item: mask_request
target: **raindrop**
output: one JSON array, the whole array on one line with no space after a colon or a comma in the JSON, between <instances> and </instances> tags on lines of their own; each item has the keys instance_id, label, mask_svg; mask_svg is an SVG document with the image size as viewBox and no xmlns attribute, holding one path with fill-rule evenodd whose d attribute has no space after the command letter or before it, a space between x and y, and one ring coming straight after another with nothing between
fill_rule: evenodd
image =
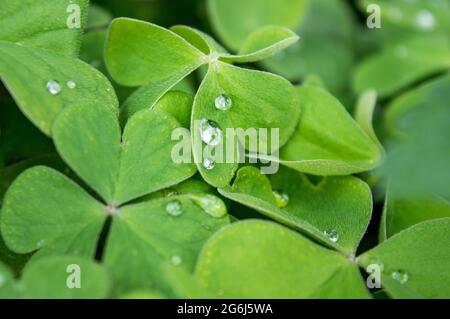
<instances>
[{"instance_id":1,"label":"raindrop","mask_svg":"<svg viewBox=\"0 0 450 319\"><path fill-rule=\"evenodd\" d=\"M171 263L176 266L180 265L182 261L182 258L180 257L181 256L175 255L171 257Z\"/></svg>"},{"instance_id":2,"label":"raindrop","mask_svg":"<svg viewBox=\"0 0 450 319\"><path fill-rule=\"evenodd\" d=\"M37 243L37 247L40 248L44 245L45 241L46 240L39 240Z\"/></svg>"},{"instance_id":3,"label":"raindrop","mask_svg":"<svg viewBox=\"0 0 450 319\"><path fill-rule=\"evenodd\" d=\"M67 87L71 89L72 89L76 88L76 84L73 80L69 80L67 83Z\"/></svg>"},{"instance_id":4,"label":"raindrop","mask_svg":"<svg viewBox=\"0 0 450 319\"><path fill-rule=\"evenodd\" d=\"M206 158L205 158L203 162L203 167L208 170L210 170L214 168L215 164L215 163L212 159Z\"/></svg>"},{"instance_id":5,"label":"raindrop","mask_svg":"<svg viewBox=\"0 0 450 319\"><path fill-rule=\"evenodd\" d=\"M52 94L52 95L56 95L60 93L61 91L61 86L58 81L53 80L49 80L46 85L48 92Z\"/></svg>"},{"instance_id":6,"label":"raindrop","mask_svg":"<svg viewBox=\"0 0 450 319\"><path fill-rule=\"evenodd\" d=\"M224 203L220 198L210 194L191 194L190 199L206 213L211 216L215 218L221 218L227 215L227 209Z\"/></svg>"},{"instance_id":7,"label":"raindrop","mask_svg":"<svg viewBox=\"0 0 450 319\"><path fill-rule=\"evenodd\" d=\"M393 272L392 271L391 278L397 281L401 284L405 284L408 280L408 275L405 271L401 270L397 270Z\"/></svg>"},{"instance_id":8,"label":"raindrop","mask_svg":"<svg viewBox=\"0 0 450 319\"><path fill-rule=\"evenodd\" d=\"M287 194L280 191L274 190L273 193L274 196L276 201L276 205L280 208L283 208L287 206L289 201L289 197Z\"/></svg>"},{"instance_id":9,"label":"raindrop","mask_svg":"<svg viewBox=\"0 0 450 319\"><path fill-rule=\"evenodd\" d=\"M202 119L200 123L200 132L202 141L208 145L215 146L219 144L221 142L222 138L222 132L221 130L216 123L210 120L206 119Z\"/></svg>"},{"instance_id":10,"label":"raindrop","mask_svg":"<svg viewBox=\"0 0 450 319\"><path fill-rule=\"evenodd\" d=\"M166 204L166 211L169 215L174 216L178 216L182 214L183 212L183 208L182 203L178 200L173 200Z\"/></svg>"},{"instance_id":11,"label":"raindrop","mask_svg":"<svg viewBox=\"0 0 450 319\"><path fill-rule=\"evenodd\" d=\"M339 235L336 229L329 229L325 231L324 234L329 240L335 243L336 242L339 240Z\"/></svg>"},{"instance_id":12,"label":"raindrop","mask_svg":"<svg viewBox=\"0 0 450 319\"><path fill-rule=\"evenodd\" d=\"M224 94L220 94L215 100L215 107L220 110L225 111L230 109L232 105L232 101L230 97Z\"/></svg>"},{"instance_id":13,"label":"raindrop","mask_svg":"<svg viewBox=\"0 0 450 319\"><path fill-rule=\"evenodd\" d=\"M421 10L418 14L416 18L416 22L419 27L423 30L432 30L435 26L436 23L435 18L432 13L427 10Z\"/></svg>"}]
</instances>

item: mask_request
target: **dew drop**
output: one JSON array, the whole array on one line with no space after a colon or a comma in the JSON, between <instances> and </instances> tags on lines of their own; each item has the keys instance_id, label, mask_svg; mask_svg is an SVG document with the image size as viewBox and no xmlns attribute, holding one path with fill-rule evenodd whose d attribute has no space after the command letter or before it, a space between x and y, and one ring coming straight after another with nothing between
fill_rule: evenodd
<instances>
[{"instance_id":1,"label":"dew drop","mask_svg":"<svg viewBox=\"0 0 450 319\"><path fill-rule=\"evenodd\" d=\"M416 18L416 24L423 30L430 30L434 29L436 23L435 18L432 13L427 10L421 10L418 14Z\"/></svg>"},{"instance_id":2,"label":"dew drop","mask_svg":"<svg viewBox=\"0 0 450 319\"><path fill-rule=\"evenodd\" d=\"M45 241L46 240L39 240L37 243L37 247L40 248L44 245Z\"/></svg>"},{"instance_id":3,"label":"dew drop","mask_svg":"<svg viewBox=\"0 0 450 319\"><path fill-rule=\"evenodd\" d=\"M232 105L232 101L230 97L224 94L220 94L215 100L215 107L220 110L225 111L230 109Z\"/></svg>"},{"instance_id":4,"label":"dew drop","mask_svg":"<svg viewBox=\"0 0 450 319\"><path fill-rule=\"evenodd\" d=\"M182 262L182 258L180 256L176 255L175 255L171 257L171 263L176 266L180 265Z\"/></svg>"},{"instance_id":5,"label":"dew drop","mask_svg":"<svg viewBox=\"0 0 450 319\"><path fill-rule=\"evenodd\" d=\"M69 80L67 83L67 87L71 89L72 89L76 88L76 84L73 80Z\"/></svg>"},{"instance_id":6,"label":"dew drop","mask_svg":"<svg viewBox=\"0 0 450 319\"><path fill-rule=\"evenodd\" d=\"M405 271L401 270L397 270L393 272L392 271L391 278L397 281L401 284L405 284L408 280L408 275Z\"/></svg>"},{"instance_id":7,"label":"dew drop","mask_svg":"<svg viewBox=\"0 0 450 319\"><path fill-rule=\"evenodd\" d=\"M61 91L61 86L58 81L53 80L49 80L46 85L48 92L52 94L52 95L56 95L60 93Z\"/></svg>"},{"instance_id":8,"label":"dew drop","mask_svg":"<svg viewBox=\"0 0 450 319\"><path fill-rule=\"evenodd\" d=\"M221 130L216 123L210 120L206 119L202 119L200 123L200 132L202 141L208 145L215 146L219 144L221 142L222 138L222 132Z\"/></svg>"},{"instance_id":9,"label":"dew drop","mask_svg":"<svg viewBox=\"0 0 450 319\"><path fill-rule=\"evenodd\" d=\"M227 215L227 209L224 203L220 198L210 194L192 194L188 197L207 214L215 218L221 218Z\"/></svg>"},{"instance_id":10,"label":"dew drop","mask_svg":"<svg viewBox=\"0 0 450 319\"><path fill-rule=\"evenodd\" d=\"M280 208L283 208L287 206L289 201L289 197L287 194L280 191L274 190L273 193L274 196L276 201L276 205Z\"/></svg>"},{"instance_id":11,"label":"dew drop","mask_svg":"<svg viewBox=\"0 0 450 319\"><path fill-rule=\"evenodd\" d=\"M182 203L178 200L173 200L166 204L166 211L169 215L174 216L178 216L182 214L183 212L183 208Z\"/></svg>"},{"instance_id":12,"label":"dew drop","mask_svg":"<svg viewBox=\"0 0 450 319\"><path fill-rule=\"evenodd\" d=\"M203 167L208 170L210 170L214 168L215 164L215 163L212 159L206 158L205 158L203 162Z\"/></svg>"},{"instance_id":13,"label":"dew drop","mask_svg":"<svg viewBox=\"0 0 450 319\"><path fill-rule=\"evenodd\" d=\"M324 234L329 240L335 243L336 242L339 240L339 235L336 229L329 229L325 231Z\"/></svg>"}]
</instances>

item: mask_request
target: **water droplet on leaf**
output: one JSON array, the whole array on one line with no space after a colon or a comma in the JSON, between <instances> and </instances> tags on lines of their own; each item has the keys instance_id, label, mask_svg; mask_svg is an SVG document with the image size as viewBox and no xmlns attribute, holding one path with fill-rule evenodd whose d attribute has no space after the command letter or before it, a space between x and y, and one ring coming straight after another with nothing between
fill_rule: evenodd
<instances>
[{"instance_id":1,"label":"water droplet on leaf","mask_svg":"<svg viewBox=\"0 0 450 319\"><path fill-rule=\"evenodd\" d=\"M48 92L52 94L52 95L56 95L60 93L61 91L61 86L58 81L53 80L49 80L46 85Z\"/></svg>"},{"instance_id":2,"label":"water droplet on leaf","mask_svg":"<svg viewBox=\"0 0 450 319\"><path fill-rule=\"evenodd\" d=\"M203 162L203 167L208 170L210 170L214 168L215 164L215 163L212 159L206 158L205 158Z\"/></svg>"},{"instance_id":3,"label":"water droplet on leaf","mask_svg":"<svg viewBox=\"0 0 450 319\"><path fill-rule=\"evenodd\" d=\"M171 257L171 263L176 266L180 265L182 261L182 258L180 257L181 256L175 255Z\"/></svg>"},{"instance_id":4,"label":"water droplet on leaf","mask_svg":"<svg viewBox=\"0 0 450 319\"><path fill-rule=\"evenodd\" d=\"M408 280L408 275L405 271L401 270L397 270L393 272L392 271L391 278L397 281L401 284L405 284Z\"/></svg>"},{"instance_id":5,"label":"water droplet on leaf","mask_svg":"<svg viewBox=\"0 0 450 319\"><path fill-rule=\"evenodd\" d=\"M222 138L222 132L221 130L216 123L210 120L206 119L202 119L200 123L200 132L202 141L208 145L215 146L219 144L221 142Z\"/></svg>"},{"instance_id":6,"label":"water droplet on leaf","mask_svg":"<svg viewBox=\"0 0 450 319\"><path fill-rule=\"evenodd\" d=\"M232 104L232 101L230 97L224 94L220 94L215 100L215 107L220 110L225 111L231 108Z\"/></svg>"},{"instance_id":7,"label":"water droplet on leaf","mask_svg":"<svg viewBox=\"0 0 450 319\"><path fill-rule=\"evenodd\" d=\"M335 243L336 242L339 240L339 235L336 229L329 229L325 231L324 234L329 240Z\"/></svg>"},{"instance_id":8,"label":"water droplet on leaf","mask_svg":"<svg viewBox=\"0 0 450 319\"><path fill-rule=\"evenodd\" d=\"M227 215L227 209L224 203L220 198L213 195L207 194L190 194L190 199L206 213L211 216L215 218L221 218Z\"/></svg>"},{"instance_id":9,"label":"water droplet on leaf","mask_svg":"<svg viewBox=\"0 0 450 319\"><path fill-rule=\"evenodd\" d=\"M72 89L76 88L76 84L73 80L69 80L67 83L67 87L71 89Z\"/></svg>"},{"instance_id":10,"label":"water droplet on leaf","mask_svg":"<svg viewBox=\"0 0 450 319\"><path fill-rule=\"evenodd\" d=\"M182 203L178 200L173 200L166 204L166 211L169 215L174 216L178 216L182 214L183 212L183 208Z\"/></svg>"},{"instance_id":11,"label":"water droplet on leaf","mask_svg":"<svg viewBox=\"0 0 450 319\"><path fill-rule=\"evenodd\" d=\"M40 248L44 245L45 241L46 240L39 240L37 243L37 247Z\"/></svg>"},{"instance_id":12,"label":"water droplet on leaf","mask_svg":"<svg viewBox=\"0 0 450 319\"><path fill-rule=\"evenodd\" d=\"M434 28L436 23L435 18L432 13L427 10L421 10L418 14L416 18L416 22L419 27L423 30L430 30Z\"/></svg>"},{"instance_id":13,"label":"water droplet on leaf","mask_svg":"<svg viewBox=\"0 0 450 319\"><path fill-rule=\"evenodd\" d=\"M276 205L280 208L283 208L287 206L289 201L289 197L287 194L280 191L274 190L273 193L274 196L276 201Z\"/></svg>"}]
</instances>

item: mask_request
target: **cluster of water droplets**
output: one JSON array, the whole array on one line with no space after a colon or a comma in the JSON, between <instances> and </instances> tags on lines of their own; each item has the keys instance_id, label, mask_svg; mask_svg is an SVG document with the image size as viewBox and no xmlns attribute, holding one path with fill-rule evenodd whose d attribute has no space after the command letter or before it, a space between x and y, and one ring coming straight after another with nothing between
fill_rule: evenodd
<instances>
[{"instance_id":1,"label":"cluster of water droplets","mask_svg":"<svg viewBox=\"0 0 450 319\"><path fill-rule=\"evenodd\" d=\"M173 199L175 200L172 200L167 203L165 208L167 213L168 214L172 216L176 217L182 214L183 212L183 207L182 202L177 199Z\"/></svg>"},{"instance_id":2,"label":"cluster of water droplets","mask_svg":"<svg viewBox=\"0 0 450 319\"><path fill-rule=\"evenodd\" d=\"M395 280L401 284L404 284L408 282L409 277L407 273L403 270L399 269L400 270L396 270L391 273L391 278Z\"/></svg>"},{"instance_id":3,"label":"cluster of water droplets","mask_svg":"<svg viewBox=\"0 0 450 319\"><path fill-rule=\"evenodd\" d=\"M60 83L58 81L54 80L49 80L46 84L47 91L51 94L53 95L57 95L62 91L62 87ZM73 80L69 80L68 82L67 80L66 86L70 89L74 89L76 88L76 84Z\"/></svg>"}]
</instances>

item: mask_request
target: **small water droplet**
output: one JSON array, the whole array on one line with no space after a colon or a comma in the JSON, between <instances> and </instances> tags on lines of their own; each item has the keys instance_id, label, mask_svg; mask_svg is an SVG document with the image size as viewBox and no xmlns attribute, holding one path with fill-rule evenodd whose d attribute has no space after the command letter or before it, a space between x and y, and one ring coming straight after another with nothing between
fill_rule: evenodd
<instances>
[{"instance_id":1,"label":"small water droplet","mask_svg":"<svg viewBox=\"0 0 450 319\"><path fill-rule=\"evenodd\" d=\"M219 197L209 194L189 194L189 198L207 214L215 218L221 218L227 215L227 209L223 201Z\"/></svg>"},{"instance_id":2,"label":"small water droplet","mask_svg":"<svg viewBox=\"0 0 450 319\"><path fill-rule=\"evenodd\" d=\"M202 119L200 123L200 132L202 140L202 141L208 145L215 146L219 144L221 142L222 138L222 132L221 130L216 123L210 120L206 119Z\"/></svg>"},{"instance_id":3,"label":"small water droplet","mask_svg":"<svg viewBox=\"0 0 450 319\"><path fill-rule=\"evenodd\" d=\"M52 94L52 95L56 95L60 93L61 91L61 86L58 81L53 80L49 80L46 85L48 92Z\"/></svg>"},{"instance_id":4,"label":"small water droplet","mask_svg":"<svg viewBox=\"0 0 450 319\"><path fill-rule=\"evenodd\" d=\"M171 257L171 263L176 266L180 265L182 262L182 258L180 256L176 255L175 255Z\"/></svg>"},{"instance_id":5,"label":"small water droplet","mask_svg":"<svg viewBox=\"0 0 450 319\"><path fill-rule=\"evenodd\" d=\"M393 272L392 271L391 278L397 281L401 284L405 284L408 280L408 275L405 271L401 270L397 270Z\"/></svg>"},{"instance_id":6,"label":"small water droplet","mask_svg":"<svg viewBox=\"0 0 450 319\"><path fill-rule=\"evenodd\" d=\"M274 190L273 193L274 196L276 201L276 205L280 208L283 208L287 206L289 201L289 197L287 194L280 191Z\"/></svg>"},{"instance_id":7,"label":"small water droplet","mask_svg":"<svg viewBox=\"0 0 450 319\"><path fill-rule=\"evenodd\" d=\"M3 286L6 280L4 276L1 274L0 275L0 288Z\"/></svg>"},{"instance_id":8,"label":"small water droplet","mask_svg":"<svg viewBox=\"0 0 450 319\"><path fill-rule=\"evenodd\" d=\"M232 101L230 97L224 94L220 94L215 100L215 107L220 110L225 111L230 109L232 105Z\"/></svg>"},{"instance_id":9,"label":"small water droplet","mask_svg":"<svg viewBox=\"0 0 450 319\"><path fill-rule=\"evenodd\" d=\"M339 235L336 229L329 229L325 231L324 234L329 240L335 243L336 242L339 240Z\"/></svg>"},{"instance_id":10,"label":"small water droplet","mask_svg":"<svg viewBox=\"0 0 450 319\"><path fill-rule=\"evenodd\" d=\"M39 240L37 243L37 247L40 248L44 245L45 241L46 240Z\"/></svg>"},{"instance_id":11,"label":"small water droplet","mask_svg":"<svg viewBox=\"0 0 450 319\"><path fill-rule=\"evenodd\" d=\"M416 21L417 25L423 30L430 30L434 29L436 23L435 18L433 14L427 10L422 10L417 14Z\"/></svg>"},{"instance_id":12,"label":"small water droplet","mask_svg":"<svg viewBox=\"0 0 450 319\"><path fill-rule=\"evenodd\" d=\"M173 200L166 204L166 211L169 215L174 216L178 216L182 214L183 212L183 208L182 203L178 200Z\"/></svg>"},{"instance_id":13,"label":"small water droplet","mask_svg":"<svg viewBox=\"0 0 450 319\"><path fill-rule=\"evenodd\" d=\"M213 169L215 165L215 161L211 159L207 158L205 158L203 162L203 167L208 170L209 170Z\"/></svg>"},{"instance_id":14,"label":"small water droplet","mask_svg":"<svg viewBox=\"0 0 450 319\"><path fill-rule=\"evenodd\" d=\"M73 80L69 80L67 83L67 87L71 89L72 89L76 88L76 84Z\"/></svg>"}]
</instances>

